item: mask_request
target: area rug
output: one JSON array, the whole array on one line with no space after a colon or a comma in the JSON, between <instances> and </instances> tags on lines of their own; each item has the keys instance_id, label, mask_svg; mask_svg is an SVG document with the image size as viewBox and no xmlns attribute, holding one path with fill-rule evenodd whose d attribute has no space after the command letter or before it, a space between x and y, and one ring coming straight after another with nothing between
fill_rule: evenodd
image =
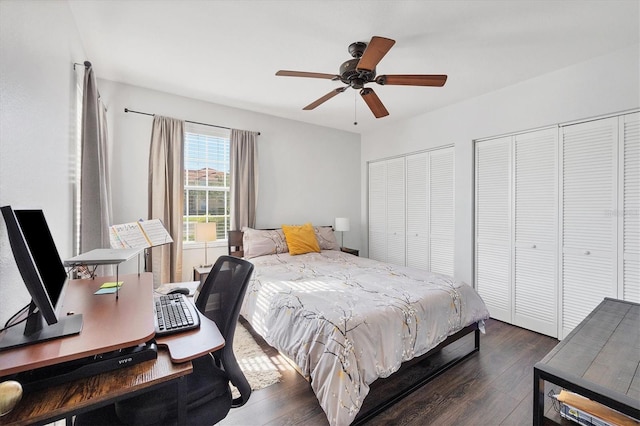
<instances>
[{"instance_id":1,"label":"area rug","mask_svg":"<svg viewBox=\"0 0 640 426\"><path fill-rule=\"evenodd\" d=\"M263 351L243 324L239 322L237 325L233 345L235 355L239 365L248 381L253 391L258 390L279 382L282 377L276 365ZM234 398L240 395L232 385L232 389Z\"/></svg>"}]
</instances>

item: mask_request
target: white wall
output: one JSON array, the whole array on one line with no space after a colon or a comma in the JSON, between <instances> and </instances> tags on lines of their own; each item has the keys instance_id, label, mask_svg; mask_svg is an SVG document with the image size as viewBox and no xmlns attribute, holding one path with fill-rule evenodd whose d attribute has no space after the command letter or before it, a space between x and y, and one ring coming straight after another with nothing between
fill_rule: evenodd
<instances>
[{"instance_id":1,"label":"white wall","mask_svg":"<svg viewBox=\"0 0 640 426\"><path fill-rule=\"evenodd\" d=\"M67 2L34 2L0 1L0 205L11 205L15 208L34 208L43 209L58 249L63 258L73 255L72 220L72 167L75 139L76 96L74 62L83 62L86 58ZM30 299L15 264L7 238L4 221L0 221L0 318L1 324Z\"/></svg>"},{"instance_id":2,"label":"white wall","mask_svg":"<svg viewBox=\"0 0 640 426\"><path fill-rule=\"evenodd\" d=\"M147 192L148 154L152 117L124 112L124 108L189 120L261 132L258 141L259 171L259 187L256 228L278 227L284 224L298 224L310 221L314 224L332 225L335 217L351 217L351 231L345 233L345 245L360 249L360 204L359 200L360 182L360 138L358 134L336 130L237 109L105 80L98 80L98 87L108 110L109 138L112 144L111 169L114 222L121 223L147 218ZM192 267L204 261L203 244L193 244L185 248L183 262L183 280L192 280ZM208 251L209 260L227 252L226 244L218 243L218 247ZM132 271L137 265L134 261L121 266L122 271Z\"/></svg>"},{"instance_id":3,"label":"white wall","mask_svg":"<svg viewBox=\"0 0 640 426\"><path fill-rule=\"evenodd\" d=\"M284 223L299 223L310 221L316 224L332 224L335 217L351 217L352 231L345 233L345 244L359 249L360 223L359 181L360 135L344 132L203 102L98 79L100 91L108 108L114 211L114 222L118 223L136 220L147 215L147 167L151 117L123 113L124 107L148 112L261 132L259 142L260 182L257 227L276 227ZM87 60L67 2L26 2L1 0L0 9L0 205L43 209L62 259L73 256L73 175L76 126L76 73L82 81L83 67L74 72L73 63ZM3 224L0 228L0 320L1 324L30 299L14 262L6 234ZM197 250L185 250L184 280L191 280L191 266L203 262L202 246ZM132 261L121 267L121 273L133 272L138 264ZM225 246L209 250L209 258L226 253ZM94 64L95 74L100 75L100 64Z\"/></svg>"},{"instance_id":4,"label":"white wall","mask_svg":"<svg viewBox=\"0 0 640 426\"><path fill-rule=\"evenodd\" d=\"M379 159L449 144L455 144L456 191L455 277L469 283L473 281L473 140L496 135L551 125L640 107L640 46L633 46L605 56L526 81L516 85L408 120L362 136L362 189L362 243L365 254L367 245L367 162Z\"/></svg>"}]
</instances>

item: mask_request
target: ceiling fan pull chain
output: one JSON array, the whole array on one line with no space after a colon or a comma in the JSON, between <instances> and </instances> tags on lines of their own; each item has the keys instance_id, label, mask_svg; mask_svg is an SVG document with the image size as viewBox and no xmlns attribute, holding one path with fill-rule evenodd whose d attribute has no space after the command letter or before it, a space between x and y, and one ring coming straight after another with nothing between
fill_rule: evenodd
<instances>
[{"instance_id":1,"label":"ceiling fan pull chain","mask_svg":"<svg viewBox=\"0 0 640 426\"><path fill-rule=\"evenodd\" d=\"M354 123L352 124L356 125L358 124L357 121L357 94L354 90Z\"/></svg>"}]
</instances>

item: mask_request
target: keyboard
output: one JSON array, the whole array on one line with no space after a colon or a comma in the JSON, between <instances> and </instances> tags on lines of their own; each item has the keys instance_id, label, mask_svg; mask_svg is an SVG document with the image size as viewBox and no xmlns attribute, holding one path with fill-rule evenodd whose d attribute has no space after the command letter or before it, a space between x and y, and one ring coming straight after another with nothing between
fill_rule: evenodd
<instances>
[{"instance_id":1,"label":"keyboard","mask_svg":"<svg viewBox=\"0 0 640 426\"><path fill-rule=\"evenodd\" d=\"M200 320L198 312L193 304L188 300L186 295L178 293L177 294L159 295L154 296L155 324L156 332L156 336L162 336L198 328L200 324Z\"/></svg>"}]
</instances>

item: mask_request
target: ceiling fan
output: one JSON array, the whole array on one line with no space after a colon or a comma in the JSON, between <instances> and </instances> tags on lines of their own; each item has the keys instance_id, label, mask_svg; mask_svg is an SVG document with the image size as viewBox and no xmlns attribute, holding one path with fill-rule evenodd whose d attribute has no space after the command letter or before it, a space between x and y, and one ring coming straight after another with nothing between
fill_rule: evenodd
<instances>
[{"instance_id":1,"label":"ceiling fan","mask_svg":"<svg viewBox=\"0 0 640 426\"><path fill-rule=\"evenodd\" d=\"M361 42L354 42L347 48L353 58L344 62L339 69L339 74L333 74L299 71L281 70L275 73L279 76L302 77L329 79L335 81L340 81L348 86L335 89L303 108L303 110L312 110L338 94L343 92L349 87L360 90L360 94L376 118L380 118L390 114L372 88L365 87L366 84L374 82L381 85L431 86L442 87L447 79L447 75L398 74L394 75L376 75L376 66L391 48L395 44L395 40L377 36L373 36L369 43Z\"/></svg>"}]
</instances>

